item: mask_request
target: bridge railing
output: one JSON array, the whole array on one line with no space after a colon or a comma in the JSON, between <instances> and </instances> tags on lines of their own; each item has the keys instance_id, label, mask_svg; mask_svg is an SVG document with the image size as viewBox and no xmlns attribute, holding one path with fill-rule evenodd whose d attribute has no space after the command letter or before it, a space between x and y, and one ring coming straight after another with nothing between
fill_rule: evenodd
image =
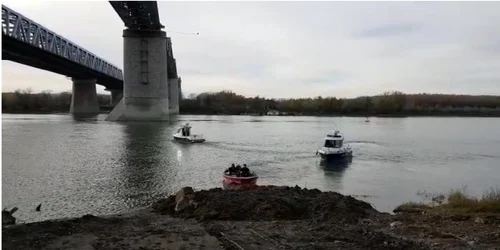
<instances>
[{"instance_id":1,"label":"bridge railing","mask_svg":"<svg viewBox=\"0 0 500 250\"><path fill-rule=\"evenodd\" d=\"M22 42L30 44L30 45L57 55L89 68L120 80L123 80L123 75L122 70L98 57L92 53L78 46L67 39L53 32L39 24L3 5L2 6L2 30L3 34L16 39Z\"/></svg>"}]
</instances>

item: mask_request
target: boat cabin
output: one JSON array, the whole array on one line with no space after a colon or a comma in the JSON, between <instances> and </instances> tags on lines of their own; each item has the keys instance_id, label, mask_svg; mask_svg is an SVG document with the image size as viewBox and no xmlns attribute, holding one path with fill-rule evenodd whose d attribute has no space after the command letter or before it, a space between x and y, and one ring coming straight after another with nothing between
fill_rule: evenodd
<instances>
[{"instance_id":1,"label":"boat cabin","mask_svg":"<svg viewBox=\"0 0 500 250\"><path fill-rule=\"evenodd\" d=\"M186 124L182 126L182 127L178 129L177 133L181 133L184 136L190 136L191 134L191 130L190 132L191 126L188 124L190 123L186 123Z\"/></svg>"},{"instance_id":2,"label":"boat cabin","mask_svg":"<svg viewBox=\"0 0 500 250\"><path fill-rule=\"evenodd\" d=\"M334 133L329 133L325 139L325 142L324 147L329 148L340 148L343 146L343 142L344 138L342 134L338 131L334 131Z\"/></svg>"}]
</instances>

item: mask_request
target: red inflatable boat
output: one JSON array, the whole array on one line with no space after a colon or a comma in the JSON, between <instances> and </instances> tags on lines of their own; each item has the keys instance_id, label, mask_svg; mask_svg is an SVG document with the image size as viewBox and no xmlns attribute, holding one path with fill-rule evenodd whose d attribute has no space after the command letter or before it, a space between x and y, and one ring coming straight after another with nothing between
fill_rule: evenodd
<instances>
[{"instance_id":1,"label":"red inflatable boat","mask_svg":"<svg viewBox=\"0 0 500 250\"><path fill-rule=\"evenodd\" d=\"M223 185L224 189L237 190L255 187L257 182L258 177L254 172L249 170L245 163L242 169L240 166L235 167L233 163L232 166L224 171L223 176Z\"/></svg>"},{"instance_id":2,"label":"red inflatable boat","mask_svg":"<svg viewBox=\"0 0 500 250\"><path fill-rule=\"evenodd\" d=\"M233 175L229 175L226 173L223 174L225 184L236 184L251 185L255 185L257 182L258 176L254 173L252 173L252 175L248 177L240 177Z\"/></svg>"}]
</instances>

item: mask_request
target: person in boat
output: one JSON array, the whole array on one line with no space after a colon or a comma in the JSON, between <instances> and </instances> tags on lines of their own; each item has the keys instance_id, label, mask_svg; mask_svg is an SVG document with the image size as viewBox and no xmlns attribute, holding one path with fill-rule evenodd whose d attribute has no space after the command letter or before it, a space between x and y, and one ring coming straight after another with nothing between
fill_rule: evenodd
<instances>
[{"instance_id":1,"label":"person in boat","mask_svg":"<svg viewBox=\"0 0 500 250\"><path fill-rule=\"evenodd\" d=\"M223 172L227 175L235 175L236 173L236 168L234 163L230 165L232 166L230 167Z\"/></svg>"},{"instance_id":2,"label":"person in boat","mask_svg":"<svg viewBox=\"0 0 500 250\"><path fill-rule=\"evenodd\" d=\"M185 136L190 136L190 130L191 126L190 128L189 123L186 123L184 126L185 132Z\"/></svg>"},{"instance_id":3,"label":"person in boat","mask_svg":"<svg viewBox=\"0 0 500 250\"><path fill-rule=\"evenodd\" d=\"M229 174L227 175L235 175L236 173L236 168L234 163L225 171Z\"/></svg>"},{"instance_id":4,"label":"person in boat","mask_svg":"<svg viewBox=\"0 0 500 250\"><path fill-rule=\"evenodd\" d=\"M241 176L244 177L250 177L251 173L250 175L250 171L246 164L244 164L242 169L241 170Z\"/></svg>"},{"instance_id":5,"label":"person in boat","mask_svg":"<svg viewBox=\"0 0 500 250\"><path fill-rule=\"evenodd\" d=\"M237 170L235 172L237 177L241 177L241 165L237 164L239 165L237 165L235 170Z\"/></svg>"}]
</instances>

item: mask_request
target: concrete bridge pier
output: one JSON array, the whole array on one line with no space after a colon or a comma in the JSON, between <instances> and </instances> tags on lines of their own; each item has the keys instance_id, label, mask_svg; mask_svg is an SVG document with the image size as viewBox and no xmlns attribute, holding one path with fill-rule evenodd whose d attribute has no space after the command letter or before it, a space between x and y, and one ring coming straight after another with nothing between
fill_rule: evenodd
<instances>
[{"instance_id":1,"label":"concrete bridge pier","mask_svg":"<svg viewBox=\"0 0 500 250\"><path fill-rule=\"evenodd\" d=\"M179 114L179 97L180 85L181 79L179 78L170 78L172 79L168 79L169 93L169 111L170 115L174 115Z\"/></svg>"},{"instance_id":2,"label":"concrete bridge pier","mask_svg":"<svg viewBox=\"0 0 500 250\"><path fill-rule=\"evenodd\" d=\"M72 78L72 96L70 108L70 113L75 114L92 114L99 113L100 110L99 107L96 90L96 79L78 79Z\"/></svg>"},{"instance_id":3,"label":"concrete bridge pier","mask_svg":"<svg viewBox=\"0 0 500 250\"><path fill-rule=\"evenodd\" d=\"M110 106L114 107L120 102L123 97L123 90L121 89L105 89L106 91L110 91L111 95L110 102Z\"/></svg>"},{"instance_id":4,"label":"concrete bridge pier","mask_svg":"<svg viewBox=\"0 0 500 250\"><path fill-rule=\"evenodd\" d=\"M155 30L131 30L127 29L123 31L124 43L124 81L123 98L115 107L105 120L116 121L137 120L162 121L169 120L168 85L167 65L166 32Z\"/></svg>"},{"instance_id":5,"label":"concrete bridge pier","mask_svg":"<svg viewBox=\"0 0 500 250\"><path fill-rule=\"evenodd\" d=\"M179 105L180 107L180 103L182 100L182 80L179 76L179 83L178 98Z\"/></svg>"}]
</instances>

